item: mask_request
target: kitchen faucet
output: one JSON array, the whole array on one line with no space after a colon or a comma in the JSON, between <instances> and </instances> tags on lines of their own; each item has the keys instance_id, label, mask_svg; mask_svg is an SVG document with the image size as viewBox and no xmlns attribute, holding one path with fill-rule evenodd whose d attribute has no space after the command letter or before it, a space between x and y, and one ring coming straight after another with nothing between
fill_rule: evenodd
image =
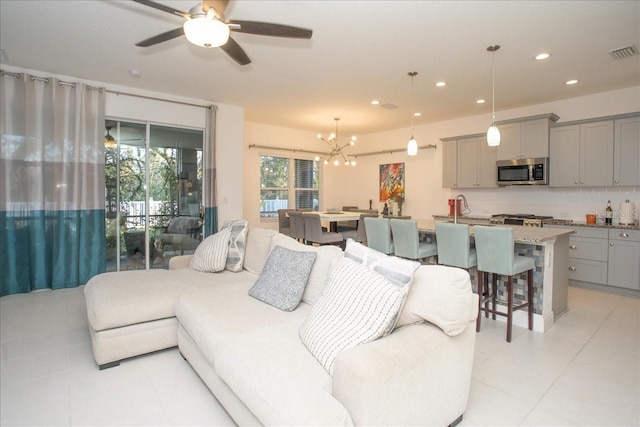
<instances>
[{"instance_id":1,"label":"kitchen faucet","mask_svg":"<svg viewBox=\"0 0 640 427\"><path fill-rule=\"evenodd\" d=\"M455 197L454 208L454 223L457 224L458 211L457 206L457 200L461 199L463 202L463 207L461 211L464 211L468 213L469 209L468 204L466 197L462 194L460 194Z\"/></svg>"}]
</instances>

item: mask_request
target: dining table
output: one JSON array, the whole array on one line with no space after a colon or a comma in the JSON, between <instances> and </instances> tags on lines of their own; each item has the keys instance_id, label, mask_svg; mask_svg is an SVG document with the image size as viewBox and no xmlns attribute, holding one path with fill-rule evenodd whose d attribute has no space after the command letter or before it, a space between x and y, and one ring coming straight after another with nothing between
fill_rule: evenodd
<instances>
[{"instance_id":1,"label":"dining table","mask_svg":"<svg viewBox=\"0 0 640 427\"><path fill-rule=\"evenodd\" d=\"M343 221L355 221L359 220L361 213L357 212L342 211L335 213L331 213L324 211L310 211L302 213L306 214L318 214L321 221L328 222L329 224L329 231L333 232L337 231L337 223Z\"/></svg>"}]
</instances>

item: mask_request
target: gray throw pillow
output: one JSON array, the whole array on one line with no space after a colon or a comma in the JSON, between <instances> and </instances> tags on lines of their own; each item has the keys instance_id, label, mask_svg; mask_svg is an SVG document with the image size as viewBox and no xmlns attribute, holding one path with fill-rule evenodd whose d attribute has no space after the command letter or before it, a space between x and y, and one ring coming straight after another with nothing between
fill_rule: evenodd
<instances>
[{"instance_id":1,"label":"gray throw pillow","mask_svg":"<svg viewBox=\"0 0 640 427\"><path fill-rule=\"evenodd\" d=\"M249 291L250 296L284 311L292 311L299 305L316 256L315 252L305 252L295 251L279 246L275 246L269 255L259 278Z\"/></svg>"}]
</instances>

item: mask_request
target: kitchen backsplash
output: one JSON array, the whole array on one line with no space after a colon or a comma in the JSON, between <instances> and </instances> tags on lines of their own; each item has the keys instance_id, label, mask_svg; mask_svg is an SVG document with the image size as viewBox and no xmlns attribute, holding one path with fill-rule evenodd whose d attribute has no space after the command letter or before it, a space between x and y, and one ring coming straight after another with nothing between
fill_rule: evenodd
<instances>
[{"instance_id":1,"label":"kitchen backsplash","mask_svg":"<svg viewBox=\"0 0 640 427\"><path fill-rule=\"evenodd\" d=\"M482 190L454 191L451 197L461 193L466 196L472 215L489 215L502 213L519 214L550 215L557 219L569 219L575 221L585 221L586 213L594 213L603 221L607 201L610 200L614 213L614 224L618 222L618 210L621 203L628 199L635 204L636 222L640 205L640 187L606 188L561 189L546 187L536 187L530 186L522 187L515 186L502 188ZM444 212L446 207L442 207Z\"/></svg>"}]
</instances>

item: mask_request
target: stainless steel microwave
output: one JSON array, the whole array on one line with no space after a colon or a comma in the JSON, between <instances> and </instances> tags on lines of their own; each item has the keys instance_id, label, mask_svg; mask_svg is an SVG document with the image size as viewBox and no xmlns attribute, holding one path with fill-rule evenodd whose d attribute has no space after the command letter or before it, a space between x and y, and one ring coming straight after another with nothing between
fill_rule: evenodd
<instances>
[{"instance_id":1,"label":"stainless steel microwave","mask_svg":"<svg viewBox=\"0 0 640 427\"><path fill-rule=\"evenodd\" d=\"M548 185L548 172L549 158L531 158L529 159L520 159L497 161L497 182L499 186L516 185Z\"/></svg>"}]
</instances>

